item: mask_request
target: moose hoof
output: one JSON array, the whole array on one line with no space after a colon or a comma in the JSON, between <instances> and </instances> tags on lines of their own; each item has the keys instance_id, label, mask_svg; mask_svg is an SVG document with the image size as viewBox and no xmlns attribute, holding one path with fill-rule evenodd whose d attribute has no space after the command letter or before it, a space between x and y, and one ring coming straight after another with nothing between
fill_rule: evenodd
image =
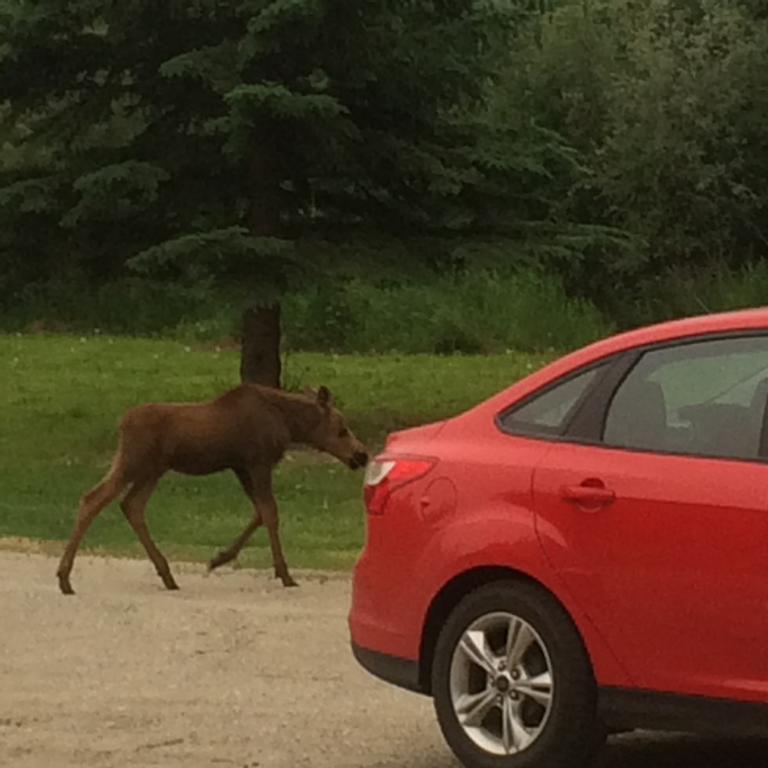
<instances>
[{"instance_id":1,"label":"moose hoof","mask_svg":"<svg viewBox=\"0 0 768 768\"><path fill-rule=\"evenodd\" d=\"M62 594L67 595L74 595L75 593L68 578L60 576L58 578L59 583L59 587Z\"/></svg>"},{"instance_id":2,"label":"moose hoof","mask_svg":"<svg viewBox=\"0 0 768 768\"><path fill-rule=\"evenodd\" d=\"M179 590L179 586L172 577L168 576L169 577L161 576L161 578L167 590L172 591Z\"/></svg>"},{"instance_id":3,"label":"moose hoof","mask_svg":"<svg viewBox=\"0 0 768 768\"><path fill-rule=\"evenodd\" d=\"M299 586L297 582L290 576L281 577L281 579L284 587L289 588L295 588Z\"/></svg>"}]
</instances>

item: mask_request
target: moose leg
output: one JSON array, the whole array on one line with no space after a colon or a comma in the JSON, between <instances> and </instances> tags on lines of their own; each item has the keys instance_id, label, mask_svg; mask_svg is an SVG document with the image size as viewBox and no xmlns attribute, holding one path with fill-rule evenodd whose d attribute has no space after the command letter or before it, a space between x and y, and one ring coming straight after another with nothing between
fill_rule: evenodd
<instances>
[{"instance_id":1,"label":"moose leg","mask_svg":"<svg viewBox=\"0 0 768 768\"><path fill-rule=\"evenodd\" d=\"M272 468L263 466L252 469L250 473L250 490L254 503L254 507L267 529L269 537L276 578L280 578L285 587L294 587L298 586L290 575L282 550L279 533L278 511L272 488ZM248 493L248 487L244 484Z\"/></svg>"},{"instance_id":2,"label":"moose leg","mask_svg":"<svg viewBox=\"0 0 768 768\"><path fill-rule=\"evenodd\" d=\"M272 553L275 572L275 577L282 580L283 586L288 587L296 587L298 585L290 575L284 557L279 536L279 526L277 505L273 496L260 500L259 506L264 524L268 531Z\"/></svg>"},{"instance_id":3,"label":"moose leg","mask_svg":"<svg viewBox=\"0 0 768 768\"><path fill-rule=\"evenodd\" d=\"M256 530L262 523L261 515L257 512L255 516L245 529L231 545L226 549L221 551L209 562L208 569L212 571L221 566L237 558L241 550L248 542Z\"/></svg>"},{"instance_id":4,"label":"moose leg","mask_svg":"<svg viewBox=\"0 0 768 768\"><path fill-rule=\"evenodd\" d=\"M250 472L239 470L234 471L242 486L244 491L254 506L254 517L245 529L227 549L221 551L209 562L208 569L211 571L237 558L241 550L248 542L263 521L256 505L255 486Z\"/></svg>"},{"instance_id":5,"label":"moose leg","mask_svg":"<svg viewBox=\"0 0 768 768\"><path fill-rule=\"evenodd\" d=\"M145 519L145 512L146 506L159 481L160 477L156 476L148 479L138 480L125 498L121 503L121 507L128 521L145 549L159 576L168 590L178 590L179 588L172 575L167 560L157 547L151 537Z\"/></svg>"},{"instance_id":6,"label":"moose leg","mask_svg":"<svg viewBox=\"0 0 768 768\"><path fill-rule=\"evenodd\" d=\"M74 595L70 580L70 576L76 553L80 543L91 523L102 510L118 497L125 484L119 471L112 471L104 480L81 498L78 512L73 533L62 556L57 571L57 575L61 592L66 595Z\"/></svg>"}]
</instances>

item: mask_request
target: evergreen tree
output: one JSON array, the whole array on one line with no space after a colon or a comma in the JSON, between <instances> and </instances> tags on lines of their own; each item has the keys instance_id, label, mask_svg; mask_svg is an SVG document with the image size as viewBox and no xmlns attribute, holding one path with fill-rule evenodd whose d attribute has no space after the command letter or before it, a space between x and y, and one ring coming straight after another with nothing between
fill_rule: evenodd
<instances>
[{"instance_id":1,"label":"evergreen tree","mask_svg":"<svg viewBox=\"0 0 768 768\"><path fill-rule=\"evenodd\" d=\"M0 170L0 250L8 271L28 280L75 265L94 279L105 279L129 265L165 277L219 273L237 274L253 283L253 310L247 313L242 376L271 384L279 382L279 297L287 281L298 279L292 242L308 227L375 222L392 230L480 228L545 215L539 194L510 196L510 191L536 188L532 180L546 178L551 135L497 129L487 118L483 100L520 17L519 5L488 0L365 0L186 0L6 0L0 7L0 102L5 101L4 130L11 132Z\"/></svg>"}]
</instances>

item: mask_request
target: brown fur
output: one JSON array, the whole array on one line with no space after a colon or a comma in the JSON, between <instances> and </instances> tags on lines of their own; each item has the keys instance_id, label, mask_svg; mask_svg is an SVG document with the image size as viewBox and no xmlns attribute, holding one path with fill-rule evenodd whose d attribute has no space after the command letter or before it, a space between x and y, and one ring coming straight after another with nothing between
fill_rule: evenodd
<instances>
[{"instance_id":1,"label":"brown fur","mask_svg":"<svg viewBox=\"0 0 768 768\"><path fill-rule=\"evenodd\" d=\"M236 558L257 528L263 523L269 535L275 572L285 586L295 586L285 562L279 537L277 507L272 490L272 471L290 445L303 444L331 454L354 470L368 462L365 448L348 429L340 412L333 407L331 395L324 386L316 393L295 395L246 383L210 402L198 404L146 404L128 411L120 424L118 449L109 472L97 486L82 497L73 534L61 559L57 574L63 594L74 594L69 579L78 546L91 522L104 508L125 492L120 506L168 590L178 588L165 558L151 539L145 520L145 508L161 477L169 470L191 475L205 475L233 469L253 506L253 519L232 545L211 560L209 567L213 569Z\"/></svg>"}]
</instances>

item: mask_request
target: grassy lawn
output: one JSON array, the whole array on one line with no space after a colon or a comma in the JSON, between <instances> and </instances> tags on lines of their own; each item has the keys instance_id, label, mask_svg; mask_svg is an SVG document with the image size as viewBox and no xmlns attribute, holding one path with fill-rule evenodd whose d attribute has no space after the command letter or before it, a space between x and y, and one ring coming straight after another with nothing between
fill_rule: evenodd
<instances>
[{"instance_id":1,"label":"grassy lawn","mask_svg":"<svg viewBox=\"0 0 768 768\"><path fill-rule=\"evenodd\" d=\"M147 401L207 400L237 383L238 358L235 350L187 347L177 342L106 337L44 336L5 336L0 339L0 536L59 541L68 539L79 495L98 481L110 463L115 444L115 426L125 408ZM480 357L291 355L287 361L286 384L292 388L323 384L330 387L356 433L374 449L381 445L387 432L457 414L518 379L544 362L544 356L515 354ZM346 568L352 565L363 542L364 522L361 500L361 475L311 453L293 453L279 467L276 482L284 547L289 564L299 568ZM233 476L225 474L202 479L167 475L149 506L149 523L159 545L172 557L205 560L235 537L248 521L249 505ZM140 554L139 546L116 505L104 511L89 531L84 547L121 554ZM263 566L270 562L266 538L262 531L239 559L242 565Z\"/></svg>"}]
</instances>

